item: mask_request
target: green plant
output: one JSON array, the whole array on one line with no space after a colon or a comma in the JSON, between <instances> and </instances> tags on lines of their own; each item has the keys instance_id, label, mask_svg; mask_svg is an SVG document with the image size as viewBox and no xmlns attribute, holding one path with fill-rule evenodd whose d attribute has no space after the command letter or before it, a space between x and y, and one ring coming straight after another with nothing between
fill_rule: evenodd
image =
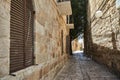
<instances>
[{"instance_id":1,"label":"green plant","mask_svg":"<svg viewBox=\"0 0 120 80\"><path fill-rule=\"evenodd\" d=\"M74 29L71 29L70 32L71 40L73 40L78 37L78 36L84 32L84 27L86 27L87 23L87 0L71 0L72 8L73 15L74 19Z\"/></svg>"}]
</instances>

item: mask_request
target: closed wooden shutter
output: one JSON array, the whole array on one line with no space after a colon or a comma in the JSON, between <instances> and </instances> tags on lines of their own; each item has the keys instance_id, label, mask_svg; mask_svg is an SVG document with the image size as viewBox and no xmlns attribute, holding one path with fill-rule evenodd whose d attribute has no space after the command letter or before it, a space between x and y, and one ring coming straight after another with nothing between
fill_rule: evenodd
<instances>
[{"instance_id":1,"label":"closed wooden shutter","mask_svg":"<svg viewBox=\"0 0 120 80\"><path fill-rule=\"evenodd\" d=\"M29 65L33 64L33 12L32 1L30 0L26 0L26 8L25 12L26 10L25 14L26 12L25 17L25 52L26 50L25 55L25 66L31 66Z\"/></svg>"},{"instance_id":2,"label":"closed wooden shutter","mask_svg":"<svg viewBox=\"0 0 120 80\"><path fill-rule=\"evenodd\" d=\"M33 64L33 16L32 12L33 14L33 9L31 8L32 6L32 2L29 2L32 0L27 1L29 0L11 0L11 17L10 24L11 22L10 27L10 73L13 72L17 71Z\"/></svg>"}]
</instances>

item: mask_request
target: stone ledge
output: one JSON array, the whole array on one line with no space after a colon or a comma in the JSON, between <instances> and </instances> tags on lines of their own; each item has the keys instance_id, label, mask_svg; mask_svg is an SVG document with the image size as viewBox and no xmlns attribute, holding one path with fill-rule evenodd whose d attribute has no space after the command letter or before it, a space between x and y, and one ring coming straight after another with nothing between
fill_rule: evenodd
<instances>
[{"instance_id":1,"label":"stone ledge","mask_svg":"<svg viewBox=\"0 0 120 80\"><path fill-rule=\"evenodd\" d=\"M4 77L0 78L0 80L9 80L7 79L12 80L23 80L21 79L28 80L35 80L45 78L45 76L49 74L51 72L53 71L51 70L57 71L55 70L59 71L60 68L59 66L59 69L57 69L59 64L60 66L61 64L61 68L64 63L63 61L66 61L67 57L65 54L64 56L63 56L60 58L56 60L54 60L51 64L51 61L48 62L43 64L35 65L29 67L25 69L12 73L13 74L16 76L8 75ZM37 79L34 79L35 78Z\"/></svg>"}]
</instances>

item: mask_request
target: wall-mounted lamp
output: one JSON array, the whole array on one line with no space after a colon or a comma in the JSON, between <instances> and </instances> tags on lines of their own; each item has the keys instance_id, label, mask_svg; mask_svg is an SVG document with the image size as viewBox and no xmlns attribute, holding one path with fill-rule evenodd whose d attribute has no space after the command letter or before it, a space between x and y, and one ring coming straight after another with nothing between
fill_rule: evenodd
<instances>
[{"instance_id":1,"label":"wall-mounted lamp","mask_svg":"<svg viewBox=\"0 0 120 80\"><path fill-rule=\"evenodd\" d=\"M97 12L96 10L95 17L98 18L105 19L109 17L111 18L111 15L110 15L103 17L101 16L103 16L103 12L99 10Z\"/></svg>"},{"instance_id":2,"label":"wall-mounted lamp","mask_svg":"<svg viewBox=\"0 0 120 80\"><path fill-rule=\"evenodd\" d=\"M119 9L120 9L120 0L116 0L116 8Z\"/></svg>"},{"instance_id":3,"label":"wall-mounted lamp","mask_svg":"<svg viewBox=\"0 0 120 80\"><path fill-rule=\"evenodd\" d=\"M95 17L98 18L102 17L103 13L102 11L98 10L97 12L96 10Z\"/></svg>"},{"instance_id":4,"label":"wall-mounted lamp","mask_svg":"<svg viewBox=\"0 0 120 80\"><path fill-rule=\"evenodd\" d=\"M96 18L103 19L109 18L110 22L111 27L112 26L111 22L112 24L111 15L110 14L106 16L103 17L103 12L99 10L97 12L96 10L95 16ZM112 28L111 29L112 31Z\"/></svg>"}]
</instances>

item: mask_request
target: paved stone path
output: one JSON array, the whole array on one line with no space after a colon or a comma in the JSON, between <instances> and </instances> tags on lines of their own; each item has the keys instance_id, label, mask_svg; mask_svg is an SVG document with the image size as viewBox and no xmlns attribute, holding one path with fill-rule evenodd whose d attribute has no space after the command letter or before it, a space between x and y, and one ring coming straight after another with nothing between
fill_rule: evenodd
<instances>
[{"instance_id":1,"label":"paved stone path","mask_svg":"<svg viewBox=\"0 0 120 80\"><path fill-rule=\"evenodd\" d=\"M85 57L82 53L77 53L72 56L74 57L71 57L71 58L66 64L64 67L60 72L55 79L56 80L120 80L120 79L119 79L114 75L111 73L110 73L108 69L104 67L99 64L98 64L90 59L90 58Z\"/></svg>"}]
</instances>

